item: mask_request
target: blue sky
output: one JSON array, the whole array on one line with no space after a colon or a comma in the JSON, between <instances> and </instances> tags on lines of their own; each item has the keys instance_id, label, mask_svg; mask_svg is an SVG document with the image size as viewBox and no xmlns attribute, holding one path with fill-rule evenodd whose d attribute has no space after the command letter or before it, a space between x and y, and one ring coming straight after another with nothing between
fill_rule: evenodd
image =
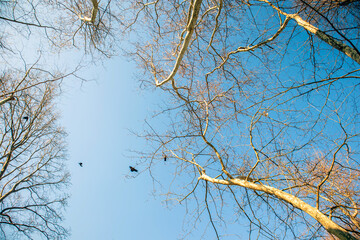
<instances>
[{"instance_id":1,"label":"blue sky","mask_svg":"<svg viewBox=\"0 0 360 240\"><path fill-rule=\"evenodd\" d=\"M90 73L96 81L84 83L81 87L78 83L66 90L61 98L60 105L62 116L62 123L68 132L69 154L68 166L72 176L71 196L66 215L66 224L71 227L72 233L71 239L77 240L84 239L129 239L175 239L181 235L185 210L181 205L167 208L163 205L160 198L153 195L153 184L148 174L144 173L135 178L128 178L130 165L136 166L136 159L132 159L130 150L141 149L144 141L130 133L129 129L138 130L144 128L144 119L154 111L154 105L158 99L159 91L147 91L147 95L138 89L139 83L134 77L135 69L132 64L117 57L105 62L104 67L92 67ZM84 166L79 168L78 162L83 162Z\"/></svg>"},{"instance_id":2,"label":"blue sky","mask_svg":"<svg viewBox=\"0 0 360 240\"><path fill-rule=\"evenodd\" d=\"M131 150L141 150L147 147L144 140L132 134L131 130L140 132L147 127L144 120L150 118L158 108L162 100L163 90L139 90L140 83L135 76L139 71L134 64L130 63L123 57L115 57L99 62L98 66L88 65L77 74L85 79L93 81L82 82L72 76L63 81L62 92L58 100L58 110L61 118L59 124L64 127L68 135L66 140L69 148L67 165L71 174L71 185L68 191L71 195L65 214L65 226L71 228L71 240L100 240L171 239L216 239L214 232L209 223L206 212L203 212L203 221L197 223L194 228L193 222L186 218L186 206L177 204L165 204L163 195L168 189L161 189L157 188L155 193L152 180L147 171L143 172L137 176L129 172L129 165L135 166L142 172L144 165L139 167L138 162ZM82 59L82 52L74 50L64 50L61 55L51 52L43 52L38 65L57 69L64 73L71 72ZM37 38L33 36L26 42L17 42L17 46L29 67L40 57L35 48L27 48L31 44L35 45ZM156 176L163 180L172 179L173 168L170 160L156 167ZM167 129L167 119L163 118L156 129L162 128ZM83 162L82 169L77 163ZM191 233L187 234L189 229L193 229ZM14 62L18 59L8 59ZM228 239L239 239L232 237ZM132 178L128 175L137 177Z\"/></svg>"},{"instance_id":3,"label":"blue sky","mask_svg":"<svg viewBox=\"0 0 360 240\"><path fill-rule=\"evenodd\" d=\"M138 165L139 161L130 150L141 150L148 147L143 139L132 134L130 130L140 132L147 127L144 120L150 119L164 99L160 89L150 90L139 90L139 82L135 76L138 72L134 64L128 62L122 57L114 57L100 66L91 66L84 69L86 78L95 80L81 84L78 80L68 79L65 83L64 91L60 97L59 106L62 118L60 124L65 127L68 134L69 155L68 166L72 176L72 185L69 190L71 195L66 213L65 225L71 227L71 240L121 240L154 239L158 240L181 239L217 239L208 219L207 211L203 211L200 220L194 226L194 219L185 217L190 205L174 203L166 204L164 195L168 189L166 187L173 177L173 166L171 159L166 162L161 161L153 170L156 176L163 181L164 188L155 187L149 173L145 171L138 175L129 172L129 165L137 167L139 172L143 171L144 165ZM242 239L240 235L247 239L249 235L240 223L229 221L225 232L221 231L222 239ZM163 128L167 129L167 118L162 118L160 124L154 126L157 130ZM236 211L231 211L226 215L230 218L235 215ZM83 167L78 166L78 162L83 162ZM247 221L242 222L246 225Z\"/></svg>"},{"instance_id":4,"label":"blue sky","mask_svg":"<svg viewBox=\"0 0 360 240\"><path fill-rule=\"evenodd\" d=\"M154 239L158 240L178 239L184 236L184 228L191 226L192 222L184 221L186 210L185 206L176 204L167 208L163 202L164 198L161 194L166 193L166 188L161 191L154 192L152 179L146 171L139 175L129 172L129 165L135 166L141 173L144 166L138 165L138 159L130 157L135 155L130 150L141 150L148 147L144 140L132 134L130 130L141 132L146 127L144 119L148 118L158 109L158 105L163 99L161 90L139 90L139 83L135 77L139 70L133 65L120 56L99 63L99 66L90 65L83 69L80 75L87 79L95 80L82 83L75 79L68 79L64 81L65 87L59 101L59 105L61 116L61 124L68 133L69 158L68 167L72 177L69 204L66 212L64 225L71 228L71 240L119 240ZM224 211L229 228L224 231L223 225L218 228L220 235L227 234L221 239L249 239L248 232L240 225L249 223L240 218L240 224L234 220L235 211L229 204ZM216 239L214 232L209 223L207 212L203 211L201 216L203 221L198 225L191 235L186 235L184 239ZM173 165L170 160L166 162L161 162L156 167L157 176L165 181L172 178L173 170ZM37 58L39 54L33 54L34 49L29 48L25 44L18 48L22 54L31 56L33 63ZM65 67L71 66L71 60L76 64L77 53L68 51L66 55L69 60L64 63ZM163 118L156 128L162 128L167 129L167 119ZM59 66L50 62L59 60L45 57L41 60L52 66ZM292 72L288 71L281 74L284 79L290 75L294 77ZM266 210L260 208L256 214L265 215L261 210ZM297 37L301 38L308 35L304 32ZM199 194L202 203L203 187ZM250 66L256 68L257 63L253 62ZM78 166L79 161L83 163L83 167ZM217 226L222 224L218 219Z\"/></svg>"}]
</instances>

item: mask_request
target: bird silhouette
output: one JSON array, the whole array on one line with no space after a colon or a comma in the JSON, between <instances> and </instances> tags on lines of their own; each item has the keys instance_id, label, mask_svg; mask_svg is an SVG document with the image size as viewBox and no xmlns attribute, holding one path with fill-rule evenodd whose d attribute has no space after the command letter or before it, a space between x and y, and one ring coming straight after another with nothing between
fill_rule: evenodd
<instances>
[{"instance_id":1,"label":"bird silhouette","mask_svg":"<svg viewBox=\"0 0 360 240\"><path fill-rule=\"evenodd\" d=\"M129 166L131 172L137 172L139 171L135 168L131 166Z\"/></svg>"},{"instance_id":2,"label":"bird silhouette","mask_svg":"<svg viewBox=\"0 0 360 240\"><path fill-rule=\"evenodd\" d=\"M78 163L80 167L83 167L83 163L81 162Z\"/></svg>"},{"instance_id":3,"label":"bird silhouette","mask_svg":"<svg viewBox=\"0 0 360 240\"><path fill-rule=\"evenodd\" d=\"M29 118L28 116L24 116L23 119L27 121Z\"/></svg>"}]
</instances>

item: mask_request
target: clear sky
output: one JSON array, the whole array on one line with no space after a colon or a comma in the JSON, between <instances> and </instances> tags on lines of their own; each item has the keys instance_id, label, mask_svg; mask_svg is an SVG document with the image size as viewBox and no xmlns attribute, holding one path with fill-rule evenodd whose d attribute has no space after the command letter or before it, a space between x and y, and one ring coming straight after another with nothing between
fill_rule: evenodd
<instances>
[{"instance_id":1,"label":"clear sky","mask_svg":"<svg viewBox=\"0 0 360 240\"><path fill-rule=\"evenodd\" d=\"M138 89L139 84L134 75L136 70L132 64L118 57L104 62L104 67L92 68L91 73L97 81L84 83L82 87L76 83L71 90L67 89L61 98L59 106L62 112L62 123L68 132L69 154L68 166L72 176L71 196L66 215L66 224L71 227L72 233L71 239L78 240L85 239L89 240L136 239L176 239L181 237L185 210L184 206L165 207L160 198L153 194L153 185L148 173L144 173L135 178L125 177L130 174L129 165L135 166L136 159L132 159L130 150L136 150L141 149L142 140L130 133L128 129L137 130L144 129L144 120L156 109L154 105L158 99L157 92L146 91L148 95ZM170 163L164 162L164 174L166 174L166 165ZM192 236L186 239L199 239L199 237ZM78 166L78 162L83 162L83 167Z\"/></svg>"},{"instance_id":2,"label":"clear sky","mask_svg":"<svg viewBox=\"0 0 360 240\"><path fill-rule=\"evenodd\" d=\"M201 214L201 221L190 235L184 235L184 227L186 231L194 223L184 218L188 209L183 205L175 204L169 206L163 203L165 191L154 190L153 182L143 165L138 164L139 160L131 150L140 150L148 148L145 141L131 133L132 131L142 132L146 127L144 120L148 118L159 109L158 104L167 99L162 97L164 90L139 90L139 83L135 76L140 74L134 64L128 62L122 57L115 57L99 62L99 66L86 66L79 75L87 79L95 80L81 83L77 79L68 78L64 82L63 92L58 102L61 119L59 123L68 133L67 141L69 150L67 165L71 174L71 185L68 190L71 196L66 210L64 226L71 228L71 240L133 240L144 239L148 240L189 239L216 239L206 211L199 207ZM46 48L48 39L39 40L36 35L26 36L27 31L24 31L25 41L16 41L17 34L9 35L14 44L14 48L24 60L20 65L27 63L28 67L38 59L39 55L45 55L39 60L39 65L58 67L62 71L62 66L58 66L56 54ZM254 238L240 225L248 223L242 215L237 223L234 217L240 210L219 201L220 210L226 217L227 231L222 231L225 223L221 222L221 216L217 216L215 224L222 228L219 232L222 240L247 239ZM307 41L309 35L303 30L291 37L293 42L286 51L288 55L281 56L280 65L285 64L288 58L293 58L292 51L300 60L303 55L308 58L308 52L297 52L298 47ZM286 79L285 85L298 75L307 81L312 78L313 72L304 67L305 71L294 74L291 67L292 61L289 61L289 67L278 67L287 69L278 74L273 78ZM157 177L171 181L174 165L170 159L166 163L160 160L156 168ZM71 62L76 63L84 49L72 49L64 53L70 59L64 63L64 68L71 67ZM257 65L262 59L257 62L251 62L247 65L250 73L254 68L254 80L257 76ZM157 129L169 129L168 120L164 118L156 125ZM254 215L266 216L265 207L257 207ZM326 75L327 68L322 66L316 73ZM229 46L240 39L237 34L233 39L228 40ZM36 43L46 51L42 52L28 43ZM130 172L129 166L137 167L139 174ZM11 66L19 59L9 59L5 61ZM288 111L281 102L278 112ZM248 42L253 40L253 33L249 31L250 38L241 40ZM270 21L258 22L264 25L266 30ZM269 115L265 111L261 115L259 111L254 116ZM198 187L200 199L204 188ZM320 96L316 94L313 100L305 99L308 103ZM304 88L306 92L295 94L302 95L307 93L308 89ZM302 132L297 137L305 139ZM298 37L306 40L295 42ZM272 159L265 155L267 163ZM302 227L298 225L296 230L300 232ZM278 123L288 126L286 121ZM252 44L261 39L256 37ZM263 15L260 9L256 14ZM265 13L261 18L268 19ZM277 57L268 61L276 61ZM326 102L331 98L323 98ZM265 239L262 235L257 239ZM275 157L282 157L285 153ZM266 226L271 230L273 226ZM267 46L270 50L275 48ZM263 141L261 134L259 140ZM80 161L84 167L79 166ZM313 58L321 53L316 53ZM198 200L203 203L203 199Z\"/></svg>"},{"instance_id":3,"label":"clear sky","mask_svg":"<svg viewBox=\"0 0 360 240\"><path fill-rule=\"evenodd\" d=\"M123 57L115 57L104 61L99 61L99 66L90 65L83 68L79 75L90 81L81 83L78 79L70 77L63 82L62 93L57 101L61 118L59 124L64 127L68 135L67 139L68 147L68 167L71 174L71 185L67 191L71 194L65 214L65 226L71 228L70 240L129 240L146 239L150 240L187 239L216 239L214 232L209 223L207 213L203 212L203 219L194 226L192 222L185 220L186 206L177 204L168 205L163 202L166 189L160 191L157 187L155 193L152 180L147 171L143 172L143 166L137 165L138 159L130 157L135 155L130 150L140 150L147 147L144 140L134 135L131 131L141 132L146 126L144 120L159 110L159 105L163 91L155 90L139 90L139 80L134 76L139 73L134 64L130 63ZM45 66L53 67L67 73L73 70L81 59L82 51L65 50L62 54L58 56L49 52L50 57L44 52L39 62ZM37 38L32 36L27 42L17 42L17 48L29 66L38 60L39 54L36 49L26 47L32 44L36 45ZM157 177L171 180L173 171L166 171L173 167L170 160L157 167ZM129 169L130 165L139 168L140 175L132 174ZM162 119L162 123L156 127L167 129L167 119ZM83 163L83 167L78 166L79 161ZM236 232L239 232L239 225L236 225ZM193 229L190 234L185 230ZM239 239L232 236L228 239ZM21 70L23 62L19 62Z\"/></svg>"}]
</instances>

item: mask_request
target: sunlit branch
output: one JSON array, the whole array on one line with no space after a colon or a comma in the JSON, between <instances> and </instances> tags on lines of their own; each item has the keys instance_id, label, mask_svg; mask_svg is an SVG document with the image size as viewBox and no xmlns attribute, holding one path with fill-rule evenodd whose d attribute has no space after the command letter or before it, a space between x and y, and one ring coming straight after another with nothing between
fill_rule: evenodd
<instances>
[{"instance_id":1,"label":"sunlit branch","mask_svg":"<svg viewBox=\"0 0 360 240\"><path fill-rule=\"evenodd\" d=\"M88 22L94 24L99 8L98 5L98 1L96 0L91 0L93 7L91 11L91 13L90 17L86 16L84 16L78 15L79 19L85 22Z\"/></svg>"},{"instance_id":2,"label":"sunlit branch","mask_svg":"<svg viewBox=\"0 0 360 240\"><path fill-rule=\"evenodd\" d=\"M208 75L223 67L232 55L242 52L247 52L252 51L266 44L275 40L286 27L288 23L291 18L289 17L287 17L282 24L275 34L269 38L264 41L260 42L257 44L251 46L243 47L238 47L237 49L230 52L229 52L223 60L221 64L213 69L212 71L206 74L207 75Z\"/></svg>"},{"instance_id":3,"label":"sunlit branch","mask_svg":"<svg viewBox=\"0 0 360 240\"><path fill-rule=\"evenodd\" d=\"M330 233L342 239L356 240L356 238L349 233L343 228L331 220L325 215L316 208L311 206L295 196L291 194L282 191L276 188L262 184L258 184L244 180L238 179L233 179L225 180L212 178L208 176L204 173L198 178L215 184L230 185L236 185L257 191L260 191L276 197L307 213L308 214L324 226L325 229Z\"/></svg>"},{"instance_id":4,"label":"sunlit branch","mask_svg":"<svg viewBox=\"0 0 360 240\"><path fill-rule=\"evenodd\" d=\"M186 35L184 39L183 44L178 55L172 71L167 78L160 82L156 79L155 78L156 86L160 86L171 80L172 80L180 66L182 59L184 56L190 43L195 27L200 10L201 6L202 0L195 0L195 1L192 6L190 6L192 9L192 15L187 17L191 18L189 19L189 23L186 27Z\"/></svg>"},{"instance_id":5,"label":"sunlit branch","mask_svg":"<svg viewBox=\"0 0 360 240\"><path fill-rule=\"evenodd\" d=\"M10 96L5 98L0 101L0 106L4 104L9 101L13 100L16 98L12 95L10 95Z\"/></svg>"},{"instance_id":6,"label":"sunlit branch","mask_svg":"<svg viewBox=\"0 0 360 240\"><path fill-rule=\"evenodd\" d=\"M279 12L279 13L296 21L298 25L315 35L320 39L325 42L332 47L342 52L351 58L356 62L360 64L360 54L353 48L337 40L333 37L320 30L320 29L314 26L308 22L302 19L299 14L289 14L283 11L268 0L258 0L258 1L267 3L268 4L274 9Z\"/></svg>"}]
</instances>

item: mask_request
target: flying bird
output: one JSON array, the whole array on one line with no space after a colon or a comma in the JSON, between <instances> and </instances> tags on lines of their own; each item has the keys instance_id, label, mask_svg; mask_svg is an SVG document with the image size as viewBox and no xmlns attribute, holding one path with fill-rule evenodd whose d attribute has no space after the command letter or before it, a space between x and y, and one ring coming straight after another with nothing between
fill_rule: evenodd
<instances>
[{"instance_id":1,"label":"flying bird","mask_svg":"<svg viewBox=\"0 0 360 240\"><path fill-rule=\"evenodd\" d=\"M131 172L137 172L139 171L135 168L131 166L129 166Z\"/></svg>"},{"instance_id":2,"label":"flying bird","mask_svg":"<svg viewBox=\"0 0 360 240\"><path fill-rule=\"evenodd\" d=\"M83 163L81 162L78 163L80 167L83 167Z\"/></svg>"},{"instance_id":3,"label":"flying bird","mask_svg":"<svg viewBox=\"0 0 360 240\"><path fill-rule=\"evenodd\" d=\"M28 116L24 116L23 119L27 121L29 118Z\"/></svg>"}]
</instances>

